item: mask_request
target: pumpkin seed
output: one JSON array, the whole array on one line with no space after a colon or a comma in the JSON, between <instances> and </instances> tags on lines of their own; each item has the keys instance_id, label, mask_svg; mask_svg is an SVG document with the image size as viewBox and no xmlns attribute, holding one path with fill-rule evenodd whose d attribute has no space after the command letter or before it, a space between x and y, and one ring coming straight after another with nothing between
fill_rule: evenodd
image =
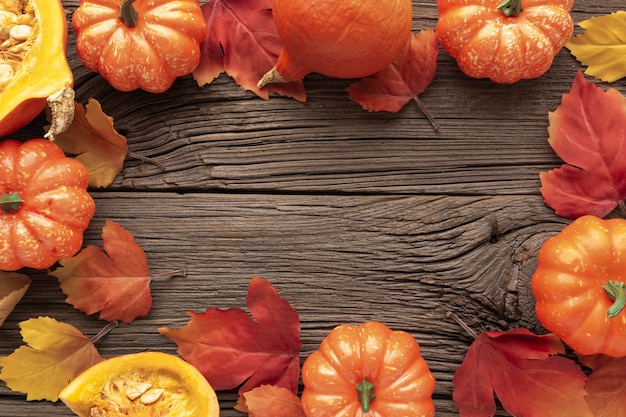
<instances>
[{"instance_id":1,"label":"pumpkin seed","mask_svg":"<svg viewBox=\"0 0 626 417\"><path fill-rule=\"evenodd\" d=\"M33 31L33 29L31 26L23 24L19 24L12 27L9 31L9 36L13 39L19 42L23 42L29 38Z\"/></svg>"},{"instance_id":2,"label":"pumpkin seed","mask_svg":"<svg viewBox=\"0 0 626 417\"><path fill-rule=\"evenodd\" d=\"M140 398L140 402L145 405L149 405L153 404L162 397L162 396L165 391L164 389L158 388L154 388L147 391L143 394L142 394Z\"/></svg>"},{"instance_id":3,"label":"pumpkin seed","mask_svg":"<svg viewBox=\"0 0 626 417\"><path fill-rule=\"evenodd\" d=\"M152 388L152 384L145 382L147 383L140 383L136 385L130 386L126 391L126 396L132 401L133 401L142 396L147 391L151 388Z\"/></svg>"}]
</instances>

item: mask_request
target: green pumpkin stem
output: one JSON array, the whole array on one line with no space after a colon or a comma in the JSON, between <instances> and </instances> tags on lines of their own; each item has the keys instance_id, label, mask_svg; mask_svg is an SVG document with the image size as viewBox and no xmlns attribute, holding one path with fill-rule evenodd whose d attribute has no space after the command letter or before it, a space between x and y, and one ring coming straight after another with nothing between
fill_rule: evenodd
<instances>
[{"instance_id":1,"label":"green pumpkin stem","mask_svg":"<svg viewBox=\"0 0 626 417\"><path fill-rule=\"evenodd\" d=\"M362 410L365 414L370 411L370 405L371 401L375 398L374 388L374 384L367 380L363 379L360 384L355 387L358 392L358 398L362 405Z\"/></svg>"},{"instance_id":2,"label":"green pumpkin stem","mask_svg":"<svg viewBox=\"0 0 626 417\"><path fill-rule=\"evenodd\" d=\"M518 16L521 12L523 10L522 5L522 0L503 0L497 8L501 11L507 16Z\"/></svg>"},{"instance_id":3,"label":"green pumpkin stem","mask_svg":"<svg viewBox=\"0 0 626 417\"><path fill-rule=\"evenodd\" d=\"M123 0L121 4L119 13L118 18L122 20L127 27L134 27L137 25L138 13L133 4L135 0Z\"/></svg>"},{"instance_id":4,"label":"green pumpkin stem","mask_svg":"<svg viewBox=\"0 0 626 417\"><path fill-rule=\"evenodd\" d=\"M624 282L616 282L611 280L606 284L602 287L610 299L614 301L613 305L609 308L607 312L607 316L611 318L616 316L621 313L624 308L626 304L626 291Z\"/></svg>"},{"instance_id":5,"label":"green pumpkin stem","mask_svg":"<svg viewBox=\"0 0 626 417\"><path fill-rule=\"evenodd\" d=\"M3 193L0 199L0 209L5 213L16 211L20 208L21 204L24 202L15 191L12 193Z\"/></svg>"}]
</instances>

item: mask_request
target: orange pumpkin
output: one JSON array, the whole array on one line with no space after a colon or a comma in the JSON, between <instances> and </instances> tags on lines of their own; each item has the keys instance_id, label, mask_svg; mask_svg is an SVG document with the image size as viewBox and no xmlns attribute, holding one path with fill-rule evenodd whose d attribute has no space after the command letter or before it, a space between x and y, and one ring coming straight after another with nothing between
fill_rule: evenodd
<instances>
[{"instance_id":1,"label":"orange pumpkin","mask_svg":"<svg viewBox=\"0 0 626 417\"><path fill-rule=\"evenodd\" d=\"M317 0L312 2L307 0L274 0L272 10L277 29L283 45L275 67L258 82L260 88L269 83L299 80L306 75L313 72L340 78L357 78L367 76L379 71L390 65L410 39L412 23L412 0L391 0L375 1L351 0Z\"/></svg>"},{"instance_id":2,"label":"orange pumpkin","mask_svg":"<svg viewBox=\"0 0 626 417\"><path fill-rule=\"evenodd\" d=\"M15 5L15 10L8 10L13 15L7 15L11 26L20 26L9 39L10 43L0 46L0 51L4 58L0 63L0 137L8 135L29 123L45 108L47 98L73 85L73 76L66 59L66 48L68 32L66 16L60 0L25 0Z\"/></svg>"}]
</instances>

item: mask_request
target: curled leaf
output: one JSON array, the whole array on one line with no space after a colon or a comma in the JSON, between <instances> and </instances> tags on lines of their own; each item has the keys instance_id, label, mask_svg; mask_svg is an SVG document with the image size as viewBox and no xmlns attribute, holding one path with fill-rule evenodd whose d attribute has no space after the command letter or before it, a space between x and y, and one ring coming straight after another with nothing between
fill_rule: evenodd
<instances>
[{"instance_id":1,"label":"curled leaf","mask_svg":"<svg viewBox=\"0 0 626 417\"><path fill-rule=\"evenodd\" d=\"M32 281L28 276L13 272L6 272L0 271L0 327L12 311L25 294Z\"/></svg>"},{"instance_id":2,"label":"curled leaf","mask_svg":"<svg viewBox=\"0 0 626 417\"><path fill-rule=\"evenodd\" d=\"M55 143L67 154L76 155L76 159L83 163L89 171L89 187L108 187L123 168L124 161L128 152L128 147L126 137L120 134L115 130L112 118L104 113L98 101L94 99L90 99L84 108L80 103L75 103L74 120L66 131L55 136Z\"/></svg>"}]
</instances>

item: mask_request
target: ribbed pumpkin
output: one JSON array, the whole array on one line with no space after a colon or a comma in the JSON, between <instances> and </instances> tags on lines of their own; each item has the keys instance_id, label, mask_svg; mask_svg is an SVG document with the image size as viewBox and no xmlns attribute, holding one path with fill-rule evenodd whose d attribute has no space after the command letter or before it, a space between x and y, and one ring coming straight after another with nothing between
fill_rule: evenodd
<instances>
[{"instance_id":1,"label":"ribbed pumpkin","mask_svg":"<svg viewBox=\"0 0 626 417\"><path fill-rule=\"evenodd\" d=\"M15 9L12 14L17 15L17 25L29 26L31 30L26 39L15 43L10 53L5 50L0 51L4 58L0 63L0 67L8 82L0 87L0 137L10 134L32 121L45 107L47 98L64 89L73 85L73 76L66 59L66 48L68 32L66 16L60 0L24 0L16 2ZM31 16L35 17L24 24Z\"/></svg>"},{"instance_id":2,"label":"ribbed pumpkin","mask_svg":"<svg viewBox=\"0 0 626 417\"><path fill-rule=\"evenodd\" d=\"M390 65L410 39L412 23L412 0L273 0L273 15L283 46L275 66L259 82L260 87L269 83L299 80L307 74L314 72L337 78L357 78L367 76L379 71Z\"/></svg>"}]
</instances>

